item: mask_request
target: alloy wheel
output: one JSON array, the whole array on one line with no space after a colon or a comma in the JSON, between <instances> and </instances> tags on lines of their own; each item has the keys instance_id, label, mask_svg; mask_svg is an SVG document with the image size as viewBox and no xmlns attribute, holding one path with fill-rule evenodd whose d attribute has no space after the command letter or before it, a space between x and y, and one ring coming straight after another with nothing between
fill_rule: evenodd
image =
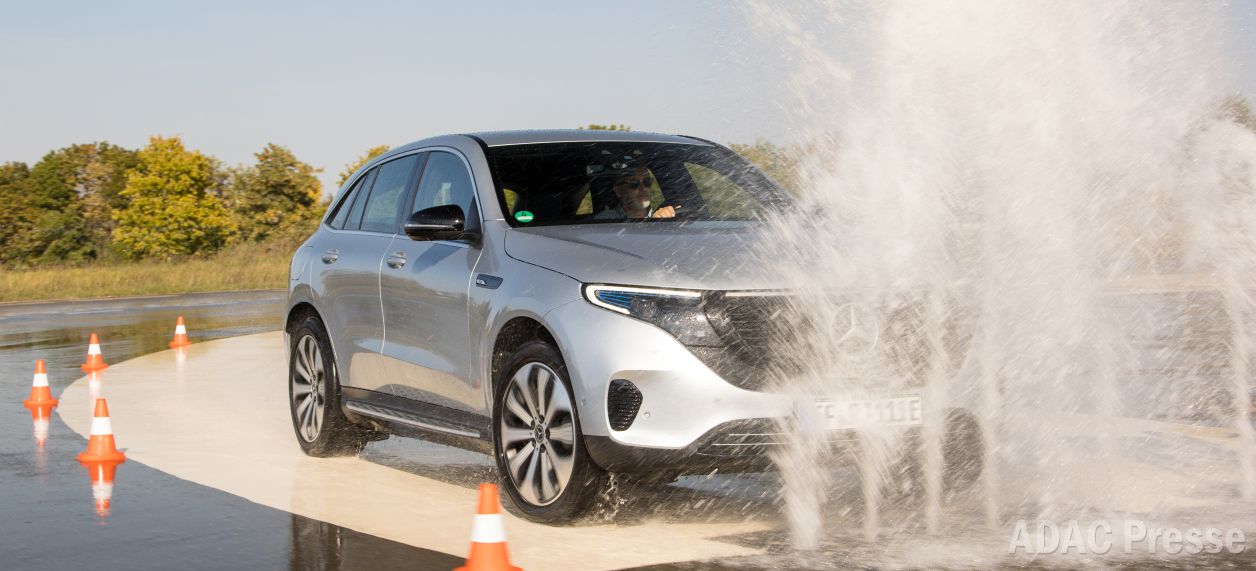
<instances>
[{"instance_id":1,"label":"alloy wheel","mask_svg":"<svg viewBox=\"0 0 1256 571\"><path fill-rule=\"evenodd\" d=\"M509 381L500 422L499 447L513 485L523 499L534 506L545 506L556 501L570 482L575 463L576 443L575 420L571 398L565 384L549 366L539 362L528 362L518 368Z\"/></svg>"},{"instance_id":2,"label":"alloy wheel","mask_svg":"<svg viewBox=\"0 0 1256 571\"><path fill-rule=\"evenodd\" d=\"M326 377L320 348L316 339L310 335L305 335L298 341L293 362L293 373L291 377L291 396L293 409L299 435L308 442L313 442L317 439L324 420L324 405L326 398Z\"/></svg>"}]
</instances>

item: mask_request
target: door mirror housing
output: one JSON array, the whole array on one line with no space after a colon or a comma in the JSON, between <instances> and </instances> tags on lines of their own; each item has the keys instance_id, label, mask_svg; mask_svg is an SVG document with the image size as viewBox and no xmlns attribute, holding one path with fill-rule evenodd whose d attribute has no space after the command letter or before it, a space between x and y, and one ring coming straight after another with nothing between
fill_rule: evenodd
<instances>
[{"instance_id":1,"label":"door mirror housing","mask_svg":"<svg viewBox=\"0 0 1256 571\"><path fill-rule=\"evenodd\" d=\"M465 214L459 205L442 205L424 209L410 215L403 225L403 232L413 240L420 241L443 240L464 240L475 243L478 237L477 233L466 231Z\"/></svg>"}]
</instances>

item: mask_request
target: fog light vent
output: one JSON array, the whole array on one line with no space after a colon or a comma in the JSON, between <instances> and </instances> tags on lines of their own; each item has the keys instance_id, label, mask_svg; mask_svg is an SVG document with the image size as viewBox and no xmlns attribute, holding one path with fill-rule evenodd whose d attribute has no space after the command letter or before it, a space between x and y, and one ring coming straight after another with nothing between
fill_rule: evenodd
<instances>
[{"instance_id":1,"label":"fog light vent","mask_svg":"<svg viewBox=\"0 0 1256 571\"><path fill-rule=\"evenodd\" d=\"M623 379L613 379L610 385L607 400L607 409L609 422L612 429L618 431L627 430L633 423L642 403L642 395L638 388L631 382Z\"/></svg>"}]
</instances>

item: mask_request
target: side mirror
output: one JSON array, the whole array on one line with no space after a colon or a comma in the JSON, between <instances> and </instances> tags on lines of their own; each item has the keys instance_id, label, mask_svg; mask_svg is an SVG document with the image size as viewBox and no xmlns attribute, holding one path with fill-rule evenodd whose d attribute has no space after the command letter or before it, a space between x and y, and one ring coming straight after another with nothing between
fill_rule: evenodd
<instances>
[{"instance_id":1,"label":"side mirror","mask_svg":"<svg viewBox=\"0 0 1256 571\"><path fill-rule=\"evenodd\" d=\"M444 205L427 208L411 214L403 226L404 233L413 240L419 241L442 240L468 240L473 242L479 236L465 231L465 214L459 205Z\"/></svg>"}]
</instances>

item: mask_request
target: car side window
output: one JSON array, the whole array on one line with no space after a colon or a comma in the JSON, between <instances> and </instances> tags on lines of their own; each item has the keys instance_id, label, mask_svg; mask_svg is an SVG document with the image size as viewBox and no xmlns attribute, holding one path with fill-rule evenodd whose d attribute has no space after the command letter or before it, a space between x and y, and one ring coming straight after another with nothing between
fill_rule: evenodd
<instances>
[{"instance_id":1,"label":"car side window","mask_svg":"<svg viewBox=\"0 0 1256 571\"><path fill-rule=\"evenodd\" d=\"M329 222L329 226L336 229L342 229L355 200L357 197L359 189L363 186L363 182L369 178L369 172L358 179L353 186L348 189L344 194L343 200L339 201L336 211Z\"/></svg>"},{"instance_id":2,"label":"car side window","mask_svg":"<svg viewBox=\"0 0 1256 571\"><path fill-rule=\"evenodd\" d=\"M465 216L472 217L472 205L474 201L473 185L466 165L459 156L446 152L436 151L431 152L425 167L412 209L412 213L435 206L456 205L461 207Z\"/></svg>"},{"instance_id":3,"label":"car side window","mask_svg":"<svg viewBox=\"0 0 1256 571\"><path fill-rule=\"evenodd\" d=\"M381 165L366 205L361 224L361 230L373 232L395 233L399 225L399 216L409 183L418 159L418 155L411 155L385 163Z\"/></svg>"},{"instance_id":4,"label":"car side window","mask_svg":"<svg viewBox=\"0 0 1256 571\"><path fill-rule=\"evenodd\" d=\"M343 228L345 230L358 230L367 199L372 187L372 184L378 172L378 169L373 169L362 177L359 189L354 194L351 198L352 202L352 206L349 210Z\"/></svg>"}]
</instances>

